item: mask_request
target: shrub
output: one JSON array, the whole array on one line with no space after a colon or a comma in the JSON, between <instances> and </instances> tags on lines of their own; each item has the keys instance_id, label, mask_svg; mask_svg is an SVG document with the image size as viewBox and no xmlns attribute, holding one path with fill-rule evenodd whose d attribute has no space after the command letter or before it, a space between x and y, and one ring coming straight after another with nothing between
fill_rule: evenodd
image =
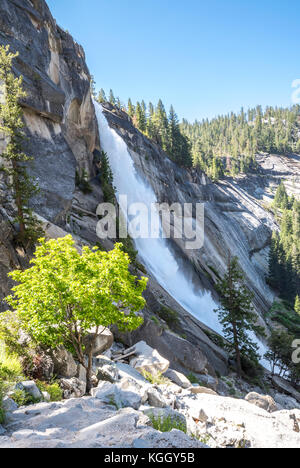
<instances>
[{"instance_id":1,"label":"shrub","mask_svg":"<svg viewBox=\"0 0 300 468\"><path fill-rule=\"evenodd\" d=\"M153 375L149 372L146 371L142 371L141 373L145 379L153 385L155 384L158 385L170 385L171 383L171 381L165 377L160 373L156 374L158 375Z\"/></svg>"},{"instance_id":2,"label":"shrub","mask_svg":"<svg viewBox=\"0 0 300 468\"><path fill-rule=\"evenodd\" d=\"M76 172L76 180L75 178L76 185L84 194L88 194L93 192L93 190L88 180L88 176L86 171L84 170L83 169L81 173L77 171Z\"/></svg>"},{"instance_id":3,"label":"shrub","mask_svg":"<svg viewBox=\"0 0 300 468\"><path fill-rule=\"evenodd\" d=\"M187 376L188 380L192 383L190 384L199 384L199 381L193 373L189 373Z\"/></svg>"},{"instance_id":4,"label":"shrub","mask_svg":"<svg viewBox=\"0 0 300 468\"><path fill-rule=\"evenodd\" d=\"M173 417L170 415L166 417L160 416L155 417L153 414L148 416L152 424L153 428L161 432L169 432L173 430L171 429L176 429L181 431L187 434L187 430L186 425L182 419Z\"/></svg>"},{"instance_id":5,"label":"shrub","mask_svg":"<svg viewBox=\"0 0 300 468\"><path fill-rule=\"evenodd\" d=\"M35 404L40 402L41 401L40 399L36 399L30 395L25 392L24 390L20 389L16 389L12 394L10 397L18 406L27 406Z\"/></svg>"},{"instance_id":6,"label":"shrub","mask_svg":"<svg viewBox=\"0 0 300 468\"><path fill-rule=\"evenodd\" d=\"M36 381L37 386L41 392L48 392L51 401L54 402L63 400L63 392L61 388L60 387L58 382L54 382L48 383L40 381Z\"/></svg>"},{"instance_id":7,"label":"shrub","mask_svg":"<svg viewBox=\"0 0 300 468\"><path fill-rule=\"evenodd\" d=\"M7 354L2 354L3 352L4 351L0 352L0 380L6 381L9 382L16 382L22 378L22 366L18 358L18 357L12 355L10 356L5 355Z\"/></svg>"},{"instance_id":8,"label":"shrub","mask_svg":"<svg viewBox=\"0 0 300 468\"><path fill-rule=\"evenodd\" d=\"M157 326L160 326L160 322L156 316L152 316L151 319Z\"/></svg>"},{"instance_id":9,"label":"shrub","mask_svg":"<svg viewBox=\"0 0 300 468\"><path fill-rule=\"evenodd\" d=\"M167 323L170 328L173 326L178 325L179 321L178 313L172 309L165 306L162 306L158 312L157 312L160 317Z\"/></svg>"}]
</instances>

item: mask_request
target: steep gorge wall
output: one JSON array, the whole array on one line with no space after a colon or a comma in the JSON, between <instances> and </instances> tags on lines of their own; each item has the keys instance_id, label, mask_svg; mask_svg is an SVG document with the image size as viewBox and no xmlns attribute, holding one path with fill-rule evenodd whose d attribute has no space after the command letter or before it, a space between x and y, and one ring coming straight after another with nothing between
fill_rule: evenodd
<instances>
[{"instance_id":1,"label":"steep gorge wall","mask_svg":"<svg viewBox=\"0 0 300 468\"><path fill-rule=\"evenodd\" d=\"M30 165L30 171L37 180L41 191L32 202L34 211L49 221L65 228L67 215L71 211L75 190L75 172L85 170L89 177L93 176L93 164L94 152L99 146L98 128L90 91L90 74L86 64L84 51L80 45L75 42L71 36L57 25L44 0L0 0L0 45L10 45L11 52L19 52L19 56L14 62L14 73L24 77L23 85L28 97L21 103L24 111L25 130L27 138L25 142L26 152L34 157L34 163ZM26 253L17 249L13 246L15 207L11 195L7 189L3 175L0 175L0 310L6 307L3 300L12 284L7 278L7 273L26 261ZM0 154L5 146L5 139L0 134Z\"/></svg>"},{"instance_id":2,"label":"steep gorge wall","mask_svg":"<svg viewBox=\"0 0 300 468\"><path fill-rule=\"evenodd\" d=\"M15 74L24 76L24 86L27 96L23 103L25 124L28 137L27 152L36 158L31 172L38 180L41 192L33 202L34 210L47 219L57 223L63 222L66 213L70 207L75 189L75 177L76 167L83 169L90 175L93 171L93 152L98 145L98 131L90 91L90 75L85 60L85 55L81 46L75 42L71 36L56 24L44 0L0 0L0 44L4 45L9 44L13 52L18 51L20 56L15 60Z\"/></svg>"}]
</instances>

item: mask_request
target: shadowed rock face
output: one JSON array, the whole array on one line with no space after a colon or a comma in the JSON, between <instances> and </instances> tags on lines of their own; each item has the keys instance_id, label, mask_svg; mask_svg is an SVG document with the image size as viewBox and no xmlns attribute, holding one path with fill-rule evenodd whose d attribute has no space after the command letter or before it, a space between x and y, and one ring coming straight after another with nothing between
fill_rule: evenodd
<instances>
[{"instance_id":1,"label":"shadowed rock face","mask_svg":"<svg viewBox=\"0 0 300 468\"><path fill-rule=\"evenodd\" d=\"M76 166L87 171L87 175L92 173L93 152L98 144L98 131L90 91L90 75L85 60L85 55L81 46L75 42L71 36L56 24L44 0L3 0L0 4L0 44L5 45L9 44L12 51L19 51L19 56L14 63L15 74L24 76L24 86L27 96L23 102L26 130L29 137L26 150L35 157L35 163L30 171L37 179L42 192L32 202L34 209L48 220L61 223L71 205L75 188L75 180Z\"/></svg>"}]
</instances>

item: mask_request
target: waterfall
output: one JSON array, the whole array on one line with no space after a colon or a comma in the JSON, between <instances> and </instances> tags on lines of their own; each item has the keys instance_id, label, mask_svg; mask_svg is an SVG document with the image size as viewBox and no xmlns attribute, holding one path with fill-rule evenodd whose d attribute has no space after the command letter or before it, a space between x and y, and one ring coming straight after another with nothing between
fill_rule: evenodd
<instances>
[{"instance_id":1,"label":"waterfall","mask_svg":"<svg viewBox=\"0 0 300 468\"><path fill-rule=\"evenodd\" d=\"M222 333L222 328L214 311L219 306L213 299L210 292L203 289L199 279L191 266L174 255L166 239L161 237L156 239L135 239L135 244L141 259L148 271L167 292L186 310L193 316L218 333ZM142 202L150 208L151 204L158 202L152 188L138 173L134 166L132 158L123 139L117 133L114 129L110 128L103 112L102 106L95 102L95 107L98 123L102 149L107 153L113 174L118 200L121 195L127 195L128 204ZM266 352L265 346L256 339L262 355ZM149 219L145 218L144 223L149 226ZM124 206L120 203L121 210L125 211Z\"/></svg>"}]
</instances>

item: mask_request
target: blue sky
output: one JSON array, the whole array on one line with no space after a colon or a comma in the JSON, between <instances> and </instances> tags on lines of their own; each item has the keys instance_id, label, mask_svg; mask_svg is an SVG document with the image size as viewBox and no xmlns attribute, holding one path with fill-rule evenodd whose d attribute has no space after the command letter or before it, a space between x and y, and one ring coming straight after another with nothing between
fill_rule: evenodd
<instances>
[{"instance_id":1,"label":"blue sky","mask_svg":"<svg viewBox=\"0 0 300 468\"><path fill-rule=\"evenodd\" d=\"M102 87L108 92L110 88L125 102L130 96L134 101L143 99L155 103L160 97L168 108L172 102L180 118L184 117L190 120L205 118L259 104L286 106L291 105L292 82L300 77L300 0L100 0L46 0L58 24L68 30L85 49L88 65L97 83L98 88Z\"/></svg>"}]
</instances>

